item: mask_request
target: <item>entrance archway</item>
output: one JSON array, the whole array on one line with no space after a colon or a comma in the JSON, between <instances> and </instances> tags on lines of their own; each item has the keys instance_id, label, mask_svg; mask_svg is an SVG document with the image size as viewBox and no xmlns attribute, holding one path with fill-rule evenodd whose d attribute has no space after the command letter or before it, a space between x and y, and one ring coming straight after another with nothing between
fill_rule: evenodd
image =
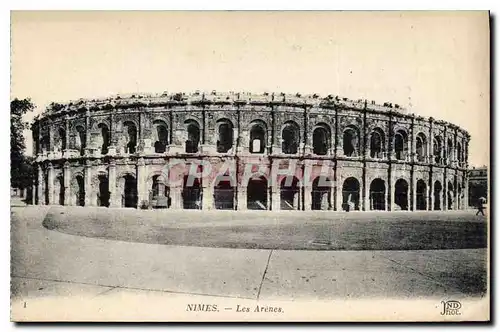
<instances>
[{"instance_id":1,"label":"entrance archway","mask_svg":"<svg viewBox=\"0 0 500 332\"><path fill-rule=\"evenodd\" d=\"M330 186L331 180L328 178L323 176L319 176L314 179L312 187L312 205L311 210L330 210L332 205L331 202L331 184Z\"/></svg>"},{"instance_id":2,"label":"entrance archway","mask_svg":"<svg viewBox=\"0 0 500 332\"><path fill-rule=\"evenodd\" d=\"M395 199L394 204L400 208L402 210L408 210L408 183L405 179L400 179L396 181L395 186Z\"/></svg>"},{"instance_id":3,"label":"entrance archway","mask_svg":"<svg viewBox=\"0 0 500 332\"><path fill-rule=\"evenodd\" d=\"M416 210L426 210L427 208L427 187L425 181L424 181L420 179L420 180L417 181L416 188Z\"/></svg>"},{"instance_id":4,"label":"entrance archway","mask_svg":"<svg viewBox=\"0 0 500 332\"><path fill-rule=\"evenodd\" d=\"M434 186L434 210L441 210L441 196L442 186L440 182L441 181L435 181Z\"/></svg>"},{"instance_id":5,"label":"entrance archway","mask_svg":"<svg viewBox=\"0 0 500 332\"><path fill-rule=\"evenodd\" d=\"M267 179L263 176L257 178L253 178L249 180L247 188L247 209L252 210L268 210L268 196L267 187L268 189Z\"/></svg>"},{"instance_id":6,"label":"entrance archway","mask_svg":"<svg viewBox=\"0 0 500 332\"><path fill-rule=\"evenodd\" d=\"M227 177L223 177L221 178L217 178L215 183L214 190L214 199L215 209L230 210L234 210L235 189L232 185L232 181L227 179Z\"/></svg>"},{"instance_id":7,"label":"entrance archway","mask_svg":"<svg viewBox=\"0 0 500 332\"><path fill-rule=\"evenodd\" d=\"M183 192L182 191L183 202L183 209L201 209L202 205L201 188L200 182L198 178L193 178L188 175L184 177Z\"/></svg>"},{"instance_id":8,"label":"entrance archway","mask_svg":"<svg viewBox=\"0 0 500 332\"><path fill-rule=\"evenodd\" d=\"M448 210L452 210L455 208L453 207L455 198L454 191L454 187L452 183L453 182L448 182L448 187L447 202L447 206Z\"/></svg>"},{"instance_id":9,"label":"entrance archway","mask_svg":"<svg viewBox=\"0 0 500 332\"><path fill-rule=\"evenodd\" d=\"M122 199L122 207L136 208L138 199L137 194L137 182L135 178L135 177L130 174L128 174L124 176L124 183Z\"/></svg>"},{"instance_id":10,"label":"entrance archway","mask_svg":"<svg viewBox=\"0 0 500 332\"><path fill-rule=\"evenodd\" d=\"M386 188L384 180L380 179L381 178L376 178L371 182L370 187L370 210L386 210Z\"/></svg>"},{"instance_id":11,"label":"entrance archway","mask_svg":"<svg viewBox=\"0 0 500 332\"><path fill-rule=\"evenodd\" d=\"M342 206L343 210L349 211L352 210L359 210L359 202L360 184L357 179L353 177L349 177L344 181L342 189L343 202Z\"/></svg>"},{"instance_id":12,"label":"entrance archway","mask_svg":"<svg viewBox=\"0 0 500 332\"><path fill-rule=\"evenodd\" d=\"M282 179L280 186L280 206L281 210L300 210L299 197L299 188L298 183L299 183L298 179L294 176L287 176Z\"/></svg>"},{"instance_id":13,"label":"entrance archway","mask_svg":"<svg viewBox=\"0 0 500 332\"><path fill-rule=\"evenodd\" d=\"M109 200L110 196L109 189L109 182L107 176L103 174L102 174L98 176L99 189L97 197L97 205L100 206L108 207L109 205Z\"/></svg>"},{"instance_id":14,"label":"entrance archway","mask_svg":"<svg viewBox=\"0 0 500 332\"><path fill-rule=\"evenodd\" d=\"M83 176L79 175L77 176L76 177L76 184L77 188L76 197L76 205L79 206L84 206L85 204L85 195L84 180Z\"/></svg>"},{"instance_id":15,"label":"entrance archway","mask_svg":"<svg viewBox=\"0 0 500 332\"><path fill-rule=\"evenodd\" d=\"M60 205L64 205L65 199L65 191L64 180L63 176L58 176L56 180L57 184L58 194L58 204Z\"/></svg>"}]
</instances>

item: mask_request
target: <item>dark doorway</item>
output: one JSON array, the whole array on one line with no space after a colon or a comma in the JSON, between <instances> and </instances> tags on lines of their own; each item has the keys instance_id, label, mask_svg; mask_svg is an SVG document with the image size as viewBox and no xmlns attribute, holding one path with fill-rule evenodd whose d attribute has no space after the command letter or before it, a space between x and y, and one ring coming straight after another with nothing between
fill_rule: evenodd
<instances>
[{"instance_id":1,"label":"dark doorway","mask_svg":"<svg viewBox=\"0 0 500 332\"><path fill-rule=\"evenodd\" d=\"M200 182L198 178L194 178L194 179L190 176L185 176L184 178L183 193L182 191L183 201L183 209L201 209L202 207L201 187Z\"/></svg>"},{"instance_id":2,"label":"dark doorway","mask_svg":"<svg viewBox=\"0 0 500 332\"><path fill-rule=\"evenodd\" d=\"M61 176L57 178L57 182L59 194L59 205L64 205L65 199L65 193L64 178Z\"/></svg>"},{"instance_id":3,"label":"dark doorway","mask_svg":"<svg viewBox=\"0 0 500 332\"><path fill-rule=\"evenodd\" d=\"M268 210L268 193L267 195L268 188L267 179L264 177L260 177L258 178L250 179L248 183L247 192L247 209L252 210Z\"/></svg>"},{"instance_id":4,"label":"dark doorway","mask_svg":"<svg viewBox=\"0 0 500 332\"><path fill-rule=\"evenodd\" d=\"M235 188L231 184L231 180L221 180L217 179L215 184L214 191L214 197L215 209L230 210L234 210L234 206Z\"/></svg>"},{"instance_id":5,"label":"dark doorway","mask_svg":"<svg viewBox=\"0 0 500 332\"><path fill-rule=\"evenodd\" d=\"M441 210L441 196L442 186L440 182L438 181L437 180L434 184L434 210Z\"/></svg>"},{"instance_id":6,"label":"dark doorway","mask_svg":"<svg viewBox=\"0 0 500 332\"><path fill-rule=\"evenodd\" d=\"M398 207L402 210L408 210L408 182L403 179L400 179L396 181L395 188L395 205L400 206Z\"/></svg>"},{"instance_id":7,"label":"dark doorway","mask_svg":"<svg viewBox=\"0 0 500 332\"><path fill-rule=\"evenodd\" d=\"M332 205L331 202L331 181L327 177L319 176L314 179L312 187L312 203L311 210L330 210Z\"/></svg>"},{"instance_id":8,"label":"dark doorway","mask_svg":"<svg viewBox=\"0 0 500 332\"><path fill-rule=\"evenodd\" d=\"M108 179L106 175L100 175L98 176L99 186L99 191L97 197L97 205L99 206L108 207L109 205L109 200L110 196L109 189L109 184Z\"/></svg>"},{"instance_id":9,"label":"dark doorway","mask_svg":"<svg viewBox=\"0 0 500 332\"><path fill-rule=\"evenodd\" d=\"M386 209L386 188L384 180L377 178L372 181L370 185L370 198L371 210L380 210L385 211Z\"/></svg>"},{"instance_id":10,"label":"dark doorway","mask_svg":"<svg viewBox=\"0 0 500 332\"><path fill-rule=\"evenodd\" d=\"M83 176L78 176L76 177L77 185L77 193L76 202L77 206L85 206L85 195L84 180Z\"/></svg>"},{"instance_id":11,"label":"dark doorway","mask_svg":"<svg viewBox=\"0 0 500 332\"><path fill-rule=\"evenodd\" d=\"M355 210L359 210L360 190L360 184L357 179L353 177L348 177L344 182L342 189L343 200L342 209L346 211Z\"/></svg>"},{"instance_id":12,"label":"dark doorway","mask_svg":"<svg viewBox=\"0 0 500 332\"><path fill-rule=\"evenodd\" d=\"M136 178L129 174L124 177L125 183L124 183L123 204L122 202L123 207L132 208L136 208L138 199L137 192L137 185Z\"/></svg>"},{"instance_id":13,"label":"dark doorway","mask_svg":"<svg viewBox=\"0 0 500 332\"><path fill-rule=\"evenodd\" d=\"M282 179L280 187L280 206L281 210L299 210L299 188L298 184L299 182L297 178L293 176L289 176Z\"/></svg>"},{"instance_id":14,"label":"dark doorway","mask_svg":"<svg viewBox=\"0 0 500 332\"><path fill-rule=\"evenodd\" d=\"M44 188L45 204L48 205L50 204L50 197L49 186L48 175L45 175L44 180Z\"/></svg>"},{"instance_id":15,"label":"dark doorway","mask_svg":"<svg viewBox=\"0 0 500 332\"><path fill-rule=\"evenodd\" d=\"M416 190L416 210L426 210L427 208L427 196L426 191L427 193L427 188L426 184L423 180L419 180L417 181Z\"/></svg>"}]
</instances>

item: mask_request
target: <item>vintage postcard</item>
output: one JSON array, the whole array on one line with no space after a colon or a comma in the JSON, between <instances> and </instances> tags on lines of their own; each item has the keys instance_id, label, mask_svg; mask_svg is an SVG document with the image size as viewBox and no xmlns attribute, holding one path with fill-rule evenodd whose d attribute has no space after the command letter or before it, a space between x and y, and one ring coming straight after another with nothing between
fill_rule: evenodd
<instances>
[{"instance_id":1,"label":"vintage postcard","mask_svg":"<svg viewBox=\"0 0 500 332\"><path fill-rule=\"evenodd\" d=\"M487 11L344 12L326 11L209 11L12 11L11 24L11 320L18 322L49 321L189 322L206 321L269 322L322 321L327 322L490 321L489 207L490 113L490 17Z\"/></svg>"}]
</instances>

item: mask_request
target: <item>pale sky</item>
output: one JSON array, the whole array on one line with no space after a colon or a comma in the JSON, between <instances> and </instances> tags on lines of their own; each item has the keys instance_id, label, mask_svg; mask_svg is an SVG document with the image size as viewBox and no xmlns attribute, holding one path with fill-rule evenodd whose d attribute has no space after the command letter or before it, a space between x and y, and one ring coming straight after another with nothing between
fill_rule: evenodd
<instances>
[{"instance_id":1,"label":"pale sky","mask_svg":"<svg viewBox=\"0 0 500 332\"><path fill-rule=\"evenodd\" d=\"M490 118L489 101L489 25L487 12L185 12L13 12L11 19L11 98L31 98L38 108L37 114L50 102L65 102L72 99L104 97L121 93L139 93L207 91L236 91L334 94L354 99L364 99L402 104L416 114L452 122L471 133L469 164L477 166L489 163ZM28 149L31 154L31 134L26 132Z\"/></svg>"}]
</instances>

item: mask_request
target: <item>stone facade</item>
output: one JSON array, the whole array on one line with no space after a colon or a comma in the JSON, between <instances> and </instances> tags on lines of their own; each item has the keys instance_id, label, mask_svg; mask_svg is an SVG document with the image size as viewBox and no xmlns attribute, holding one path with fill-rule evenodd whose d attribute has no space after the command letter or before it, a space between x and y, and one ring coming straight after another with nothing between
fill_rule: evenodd
<instances>
[{"instance_id":1,"label":"stone facade","mask_svg":"<svg viewBox=\"0 0 500 332\"><path fill-rule=\"evenodd\" d=\"M121 96L97 100L79 100L65 105L53 104L35 121L32 127L37 174L34 189L36 204L124 207L220 209L311 210L447 210L466 209L469 134L453 124L410 114L400 106L387 103L381 105L365 100L354 101L333 96L271 94L225 93L206 93Z\"/></svg>"}]
</instances>

